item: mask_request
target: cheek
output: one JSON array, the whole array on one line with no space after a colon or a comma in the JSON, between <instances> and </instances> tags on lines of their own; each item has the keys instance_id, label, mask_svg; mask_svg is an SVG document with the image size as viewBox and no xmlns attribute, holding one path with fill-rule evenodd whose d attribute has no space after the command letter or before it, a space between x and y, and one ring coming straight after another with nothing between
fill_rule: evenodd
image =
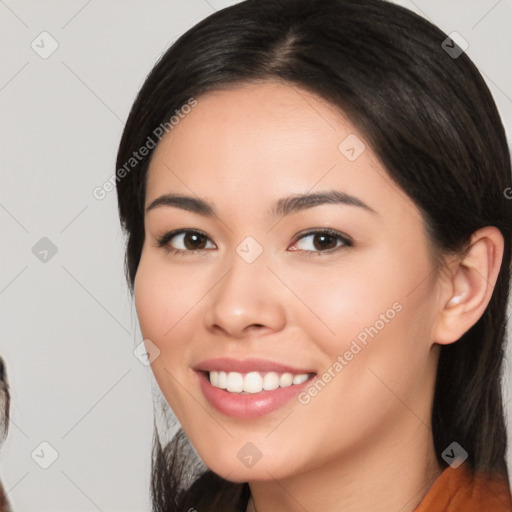
<instances>
[{"instance_id":1,"label":"cheek","mask_svg":"<svg viewBox=\"0 0 512 512\"><path fill-rule=\"evenodd\" d=\"M172 343L183 338L183 330L187 325L193 315L193 309L198 303L202 295L200 283L187 272L175 270L159 261L159 257L143 257L139 265L135 281L134 294L137 314L143 336L152 340L163 352L172 341Z\"/></svg>"},{"instance_id":2,"label":"cheek","mask_svg":"<svg viewBox=\"0 0 512 512\"><path fill-rule=\"evenodd\" d=\"M170 407L181 420L185 417L190 398L183 389L189 387L190 372L187 363L190 359L191 344L189 335L194 329L194 307L198 302L201 294L187 272L171 272L168 266L164 265L154 257L141 257L134 285L134 295L137 314L142 335L145 340L149 340L158 347L159 354L151 364L151 370Z\"/></svg>"},{"instance_id":3,"label":"cheek","mask_svg":"<svg viewBox=\"0 0 512 512\"><path fill-rule=\"evenodd\" d=\"M429 261L418 253L413 259L410 252L388 252L357 259L357 268L349 264L336 268L318 270L306 280L296 277L296 295L304 298L310 312L304 313L303 308L297 308L295 320L321 350L326 367L340 363L331 371L343 377L335 379L343 388L349 380L351 388L357 383L357 394L360 399L369 400L379 395L376 391L387 392L385 388L369 370L373 369L378 374L408 392L407 388L422 371L426 371L430 348L435 295L432 280L427 278L431 269Z\"/></svg>"},{"instance_id":4,"label":"cheek","mask_svg":"<svg viewBox=\"0 0 512 512\"><path fill-rule=\"evenodd\" d=\"M313 339L321 339L325 351L331 353L344 349L346 342L358 336L364 341L366 329L376 324L378 331L394 319L401 304L404 299L403 286L400 279L390 274L386 261L375 259L376 261L359 259L353 265L350 261L334 266L316 267L312 265L305 271L299 272L295 270L289 272L285 279L299 300L292 311L293 321L301 325Z\"/></svg>"},{"instance_id":5,"label":"cheek","mask_svg":"<svg viewBox=\"0 0 512 512\"><path fill-rule=\"evenodd\" d=\"M135 281L134 294L136 310L142 334L145 339L149 339L161 349L161 339L166 330L171 326L170 321L172 320L169 316L170 308L168 303L165 299L167 292L160 279L157 272L149 270L149 266L143 258L140 262Z\"/></svg>"}]
</instances>

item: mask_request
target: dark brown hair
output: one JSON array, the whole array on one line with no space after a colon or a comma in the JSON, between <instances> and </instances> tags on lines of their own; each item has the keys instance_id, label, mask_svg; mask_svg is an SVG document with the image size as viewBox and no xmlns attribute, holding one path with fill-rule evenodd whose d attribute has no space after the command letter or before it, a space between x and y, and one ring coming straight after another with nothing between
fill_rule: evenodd
<instances>
[{"instance_id":1,"label":"dark brown hair","mask_svg":"<svg viewBox=\"0 0 512 512\"><path fill-rule=\"evenodd\" d=\"M506 435L501 386L510 273L512 205L503 192L511 186L510 156L504 131L495 103L482 77L465 52L456 57L442 42L448 37L435 26L410 11L383 0L249 0L214 13L183 34L162 57L147 78L134 103L121 140L117 160L117 169L126 164L133 152L144 145L155 129L191 98L198 98L207 91L268 79L281 80L314 93L342 110L360 131L394 180L421 210L428 236L439 254L462 252L475 231L487 225L499 227L505 242L503 262L490 303L481 318L458 342L441 347L432 415L432 427L436 452L441 466L445 466L440 453L455 440L469 453L468 462L474 470L498 472L506 476ZM183 431L164 447L155 435L152 493L155 511L216 510L244 510L249 496L247 484L233 484L207 471L190 486L183 484L187 459L193 452ZM127 235L126 272L132 290L144 240L144 214L145 184L151 152L125 176L116 180L120 220Z\"/></svg>"}]
</instances>

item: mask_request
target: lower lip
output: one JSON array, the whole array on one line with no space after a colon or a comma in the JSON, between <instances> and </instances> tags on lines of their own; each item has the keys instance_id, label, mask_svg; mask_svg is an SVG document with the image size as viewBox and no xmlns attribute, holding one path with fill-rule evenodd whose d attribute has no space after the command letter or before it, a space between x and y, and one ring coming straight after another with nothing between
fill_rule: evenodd
<instances>
[{"instance_id":1,"label":"lower lip","mask_svg":"<svg viewBox=\"0 0 512 512\"><path fill-rule=\"evenodd\" d=\"M314 377L300 384L290 386L269 391L262 391L258 393L251 393L245 394L231 393L223 389L217 388L210 383L205 372L199 371L197 373L202 391L209 403L220 412L231 417L241 419L253 419L261 417L278 409L298 395L302 389L309 385Z\"/></svg>"}]
</instances>

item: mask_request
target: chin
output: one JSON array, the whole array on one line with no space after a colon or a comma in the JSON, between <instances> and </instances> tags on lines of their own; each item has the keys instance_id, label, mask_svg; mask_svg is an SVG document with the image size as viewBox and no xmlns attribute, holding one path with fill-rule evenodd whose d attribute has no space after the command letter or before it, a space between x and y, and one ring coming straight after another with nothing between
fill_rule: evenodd
<instances>
[{"instance_id":1,"label":"chin","mask_svg":"<svg viewBox=\"0 0 512 512\"><path fill-rule=\"evenodd\" d=\"M224 468L215 470L214 468L209 468L220 477L232 483L241 483L259 481L268 481L273 479L265 469L266 468L252 469L233 469L232 467L227 469ZM272 471L269 472L273 475Z\"/></svg>"},{"instance_id":2,"label":"chin","mask_svg":"<svg viewBox=\"0 0 512 512\"><path fill-rule=\"evenodd\" d=\"M266 458L264 455L259 458L255 457L251 460L246 454L251 453L251 449L242 450L234 450L232 456L226 457L227 450L221 453L210 453L208 457L202 459L206 466L217 475L226 480L234 483L238 483L260 481L269 481L288 477L291 471L290 464L284 456L281 461L275 457Z\"/></svg>"}]
</instances>

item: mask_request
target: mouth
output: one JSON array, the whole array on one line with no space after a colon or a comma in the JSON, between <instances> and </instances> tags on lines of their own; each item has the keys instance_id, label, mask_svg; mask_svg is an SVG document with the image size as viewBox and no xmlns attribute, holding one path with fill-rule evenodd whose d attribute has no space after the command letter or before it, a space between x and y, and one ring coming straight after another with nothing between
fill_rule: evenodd
<instances>
[{"instance_id":1,"label":"mouth","mask_svg":"<svg viewBox=\"0 0 512 512\"><path fill-rule=\"evenodd\" d=\"M243 394L255 394L264 391L272 391L281 388L300 385L314 377L315 373L305 373L295 374L288 372L281 373L275 372L266 372L252 371L247 373L218 371L203 371L204 374L209 383L216 388L225 390L230 393Z\"/></svg>"},{"instance_id":2,"label":"mouth","mask_svg":"<svg viewBox=\"0 0 512 512\"><path fill-rule=\"evenodd\" d=\"M301 369L278 363L262 360L250 359L252 360L216 359L202 362L194 368L202 393L211 406L219 412L232 418L247 420L259 418L281 408L299 394L301 390L308 386L317 373L310 369Z\"/></svg>"}]
</instances>

